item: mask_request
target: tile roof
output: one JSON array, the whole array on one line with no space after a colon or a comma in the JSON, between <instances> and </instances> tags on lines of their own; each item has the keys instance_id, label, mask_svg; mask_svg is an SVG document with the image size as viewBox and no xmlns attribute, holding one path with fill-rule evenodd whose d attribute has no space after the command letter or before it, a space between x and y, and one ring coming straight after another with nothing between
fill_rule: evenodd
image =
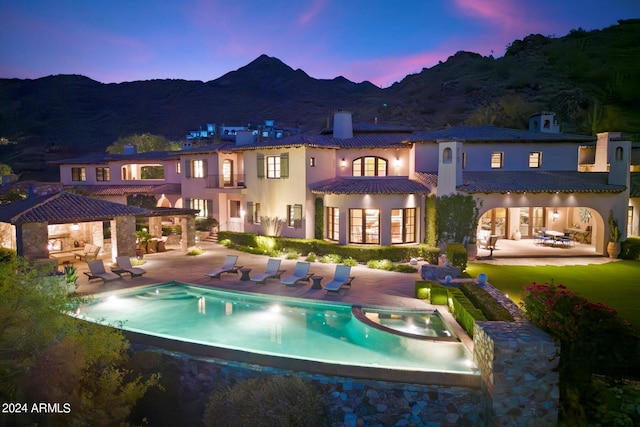
<instances>
[{"instance_id":1,"label":"tile roof","mask_svg":"<svg viewBox=\"0 0 640 427\"><path fill-rule=\"evenodd\" d=\"M344 149L357 148L361 149L374 148L393 148L408 147L406 141L410 134L406 133L366 133L354 134L353 138L343 139L333 138L333 135L298 135L281 139L260 141L250 144L236 147L236 150L247 150L279 148L309 146L310 147L315 147L337 149L343 148Z\"/></svg>"},{"instance_id":2,"label":"tile roof","mask_svg":"<svg viewBox=\"0 0 640 427\"><path fill-rule=\"evenodd\" d=\"M529 192L535 193L544 192L577 193L603 192L618 193L625 190L626 186L608 184L608 172L550 171L480 171L478 172L463 172L463 185L456 187L461 191L472 193L501 193L512 192L516 193Z\"/></svg>"},{"instance_id":3,"label":"tile roof","mask_svg":"<svg viewBox=\"0 0 640 427\"><path fill-rule=\"evenodd\" d=\"M358 122L352 124L352 129L354 133L369 132L391 132L395 133L402 132L406 133L414 131L414 127L399 125L387 124L383 124L364 122ZM321 134L332 134L334 128L330 127L322 130Z\"/></svg>"},{"instance_id":4,"label":"tile roof","mask_svg":"<svg viewBox=\"0 0 640 427\"><path fill-rule=\"evenodd\" d=\"M46 195L24 199L0 206L0 221L13 224L18 224L36 222L46 222L50 224L106 220L119 216L132 215L144 215L150 213L147 209L110 202L65 192Z\"/></svg>"},{"instance_id":5,"label":"tile roof","mask_svg":"<svg viewBox=\"0 0 640 427\"><path fill-rule=\"evenodd\" d=\"M312 193L317 194L400 194L427 193L430 191L419 182L411 180L406 177L341 177L322 183L317 184L311 187Z\"/></svg>"},{"instance_id":6,"label":"tile roof","mask_svg":"<svg viewBox=\"0 0 640 427\"><path fill-rule=\"evenodd\" d=\"M458 126L439 130L414 132L407 137L410 142L435 142L445 140L455 140L465 142L499 142L503 141L520 142L569 142L594 143L597 139L591 136L570 134L537 132L518 129L511 129L498 127L491 125L485 126Z\"/></svg>"},{"instance_id":7,"label":"tile roof","mask_svg":"<svg viewBox=\"0 0 640 427\"><path fill-rule=\"evenodd\" d=\"M131 154L114 154L104 153L90 154L83 156L72 158L50 161L48 163L53 165L68 164L99 164L111 161L130 160L144 161L157 160L168 160L176 156L181 151L157 151L153 152L147 152Z\"/></svg>"},{"instance_id":8,"label":"tile roof","mask_svg":"<svg viewBox=\"0 0 640 427\"><path fill-rule=\"evenodd\" d=\"M95 196L115 196L137 194L181 194L181 183L166 183L168 184L154 185L83 185L65 186L66 190L72 189L80 193Z\"/></svg>"}]
</instances>

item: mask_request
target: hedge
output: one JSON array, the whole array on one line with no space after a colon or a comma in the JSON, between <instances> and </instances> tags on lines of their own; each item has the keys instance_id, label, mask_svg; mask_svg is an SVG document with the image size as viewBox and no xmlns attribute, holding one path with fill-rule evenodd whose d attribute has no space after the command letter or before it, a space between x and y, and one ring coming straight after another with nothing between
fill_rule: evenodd
<instances>
[{"instance_id":1,"label":"hedge","mask_svg":"<svg viewBox=\"0 0 640 427\"><path fill-rule=\"evenodd\" d=\"M412 258L423 257L428 263L437 264L440 249L436 247L431 247L423 244L411 246L366 246L344 245L317 239L302 239L266 236L249 233L243 233L227 231L222 231L218 233L219 241L227 239L237 248L255 248L252 253L268 253L274 250L287 251L296 251L305 256L311 252L320 257L326 255L339 255L342 259L352 258L365 263L371 260L389 259L394 262L408 261Z\"/></svg>"},{"instance_id":2,"label":"hedge","mask_svg":"<svg viewBox=\"0 0 640 427\"><path fill-rule=\"evenodd\" d=\"M470 336L473 336L476 321L486 321L487 319L484 315L464 294L460 289L454 287L444 286L437 282L433 281L417 281L415 285L415 292L416 298L423 299L429 299L431 304L438 305L447 305L450 311L456 320Z\"/></svg>"},{"instance_id":3,"label":"hedge","mask_svg":"<svg viewBox=\"0 0 640 427\"><path fill-rule=\"evenodd\" d=\"M627 260L640 260L640 237L628 237L621 245L621 249L620 258Z\"/></svg>"}]
</instances>

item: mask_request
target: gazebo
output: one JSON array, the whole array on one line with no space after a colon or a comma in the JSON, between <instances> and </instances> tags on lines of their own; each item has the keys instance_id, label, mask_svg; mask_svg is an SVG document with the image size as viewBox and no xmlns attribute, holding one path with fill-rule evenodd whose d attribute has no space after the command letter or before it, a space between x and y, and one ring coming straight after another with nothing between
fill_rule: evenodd
<instances>
[{"instance_id":1,"label":"gazebo","mask_svg":"<svg viewBox=\"0 0 640 427\"><path fill-rule=\"evenodd\" d=\"M160 208L148 209L96 199L63 191L57 193L30 197L0 206L0 245L4 246L15 247L17 254L31 260L48 259L51 251L60 252L69 251L81 241L102 247L104 242L103 221L110 221L111 237L111 257L122 256L135 256L136 240L136 217L149 217L151 233L160 237L162 216L171 216L179 218L182 230L181 249L186 252L188 248L195 245L195 216L198 210L174 208Z\"/></svg>"}]
</instances>

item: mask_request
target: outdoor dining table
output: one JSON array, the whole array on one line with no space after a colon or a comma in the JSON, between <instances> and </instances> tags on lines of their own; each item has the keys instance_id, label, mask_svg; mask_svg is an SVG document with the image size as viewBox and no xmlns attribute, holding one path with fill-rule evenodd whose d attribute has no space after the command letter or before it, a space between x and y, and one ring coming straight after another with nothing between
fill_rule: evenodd
<instances>
[{"instance_id":1,"label":"outdoor dining table","mask_svg":"<svg viewBox=\"0 0 640 427\"><path fill-rule=\"evenodd\" d=\"M545 231L545 235L549 236L553 238L553 246L555 246L557 242L558 243L562 244L562 246L570 246L571 240L569 237L565 236L565 233L563 232L552 230L547 230L549 231Z\"/></svg>"},{"instance_id":2,"label":"outdoor dining table","mask_svg":"<svg viewBox=\"0 0 640 427\"><path fill-rule=\"evenodd\" d=\"M545 231L545 235L547 235L555 238L564 237L565 234L563 232L552 230L547 230L549 231Z\"/></svg>"}]
</instances>

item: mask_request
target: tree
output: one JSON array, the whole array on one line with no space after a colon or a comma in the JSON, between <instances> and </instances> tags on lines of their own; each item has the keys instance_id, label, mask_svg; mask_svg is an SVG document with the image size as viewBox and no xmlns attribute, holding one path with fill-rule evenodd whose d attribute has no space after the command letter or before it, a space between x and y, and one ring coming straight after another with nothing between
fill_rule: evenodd
<instances>
[{"instance_id":1,"label":"tree","mask_svg":"<svg viewBox=\"0 0 640 427\"><path fill-rule=\"evenodd\" d=\"M9 165L2 163L0 163L0 176L10 175L13 173L12 169Z\"/></svg>"},{"instance_id":2,"label":"tree","mask_svg":"<svg viewBox=\"0 0 640 427\"><path fill-rule=\"evenodd\" d=\"M42 402L67 404L68 413L46 414L29 411L21 416L0 414L0 424L92 425L118 425L126 422L133 405L149 388L159 385L159 374L154 374L144 380L126 370L128 343L118 329L78 320L66 314L84 300L78 298L70 300L58 276L47 276L46 269L17 256L11 250L0 250L0 346L0 400L7 402Z\"/></svg>"},{"instance_id":3,"label":"tree","mask_svg":"<svg viewBox=\"0 0 640 427\"><path fill-rule=\"evenodd\" d=\"M436 224L439 241L451 241L461 243L466 236L474 236L479 217L479 210L474 197L457 194L436 197Z\"/></svg>"},{"instance_id":4,"label":"tree","mask_svg":"<svg viewBox=\"0 0 640 427\"><path fill-rule=\"evenodd\" d=\"M171 141L162 136L147 133L140 135L136 134L121 138L116 141L106 149L107 153L114 154L122 154L125 145L130 145L136 146L137 152L166 151L175 151L180 149L181 145L179 142Z\"/></svg>"}]
</instances>

